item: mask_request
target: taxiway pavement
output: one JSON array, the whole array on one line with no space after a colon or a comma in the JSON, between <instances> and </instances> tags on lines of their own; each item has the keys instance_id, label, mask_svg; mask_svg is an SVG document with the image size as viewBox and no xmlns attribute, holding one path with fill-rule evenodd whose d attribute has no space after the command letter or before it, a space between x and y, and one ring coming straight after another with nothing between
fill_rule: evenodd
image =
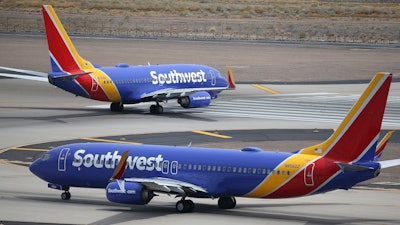
<instances>
[{"instance_id":1,"label":"taxiway pavement","mask_svg":"<svg viewBox=\"0 0 400 225\"><path fill-rule=\"evenodd\" d=\"M229 135L239 138L227 142L217 138L196 143L200 146L221 147L256 146L268 149L297 149L317 140L262 140L247 142L240 138L241 130L274 129L288 129L288 136L290 129L308 129L315 130L335 128L362 90L367 84L335 85L267 85L282 94L277 96L250 85L239 85L236 91L226 91L209 108L185 110L172 101L167 104L163 115L150 115L146 104L132 106L122 113L111 113L107 104L76 97L46 83L13 79L0 79L0 153L4 154L10 149L42 143L59 143L65 140L88 138L108 138L114 136L123 141L130 141L129 135L148 135L165 133L165 139L169 139L169 144L191 142L190 137L183 141L181 136L173 136L174 132L190 132L200 130ZM128 224L137 221L149 224L206 223L239 224L364 224L368 223L399 224L400 194L397 188L359 189L332 192L327 194L294 199L274 200L247 199L239 198L237 208L233 210L220 210L212 200L194 199L197 205L194 214L175 214L175 199L167 196L154 199L149 206L127 206L112 204L106 200L104 190L83 189L75 188L71 190L74 197L68 202L60 201L59 192L47 188L46 183L33 176L25 166L18 166L2 159L0 163L0 223L14 224L19 222L65 224ZM277 79L287 76L302 80L310 80L307 74L325 75L344 74L350 79L369 79L380 70L398 72L397 56L399 49L358 49L338 47L282 46L247 45L238 43L172 42L90 39L76 39L85 57L104 65L111 65L122 61L117 55L129 58L128 64L134 64L139 61L147 65L147 61L166 62L192 62L208 64L222 70L227 66L234 66L234 73L243 80L262 83L266 78ZM1 66L48 71L47 49L43 37L16 37L0 35L0 47L9 54L1 54ZM383 129L400 130L398 115L400 87L399 83L393 83ZM398 168L382 173L385 182L399 183L399 172ZM399 143L393 140L384 155L385 159L399 156ZM299 114L299 104L314 114ZM280 111L281 117L276 117L276 110ZM276 104L287 104L279 108ZM129 59L134 53L137 58ZM352 77L350 71L355 71Z\"/></svg>"}]
</instances>

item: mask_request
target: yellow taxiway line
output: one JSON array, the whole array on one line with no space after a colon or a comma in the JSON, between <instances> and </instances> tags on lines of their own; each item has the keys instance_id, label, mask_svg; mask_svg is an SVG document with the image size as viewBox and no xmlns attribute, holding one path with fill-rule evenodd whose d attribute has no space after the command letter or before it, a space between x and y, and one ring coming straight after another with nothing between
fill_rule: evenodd
<instances>
[{"instance_id":1,"label":"yellow taxiway line","mask_svg":"<svg viewBox=\"0 0 400 225\"><path fill-rule=\"evenodd\" d=\"M102 142L118 143L127 144L141 144L143 143L135 142L128 142L124 141L112 140L103 139L95 138L80 138L83 140L95 141Z\"/></svg>"},{"instance_id":2,"label":"yellow taxiway line","mask_svg":"<svg viewBox=\"0 0 400 225\"><path fill-rule=\"evenodd\" d=\"M199 134L210 136L221 138L227 139L229 138L233 138L230 136L217 134L215 133L209 132L198 130L193 130L192 132Z\"/></svg>"},{"instance_id":3,"label":"yellow taxiway line","mask_svg":"<svg viewBox=\"0 0 400 225\"><path fill-rule=\"evenodd\" d=\"M273 90L262 85L258 84L252 84L251 86L255 87L267 92L274 94L280 94L280 92Z\"/></svg>"},{"instance_id":4,"label":"yellow taxiway line","mask_svg":"<svg viewBox=\"0 0 400 225\"><path fill-rule=\"evenodd\" d=\"M10 150L16 150L31 151L41 151L46 152L50 149L46 149L30 148L14 147L9 149Z\"/></svg>"}]
</instances>

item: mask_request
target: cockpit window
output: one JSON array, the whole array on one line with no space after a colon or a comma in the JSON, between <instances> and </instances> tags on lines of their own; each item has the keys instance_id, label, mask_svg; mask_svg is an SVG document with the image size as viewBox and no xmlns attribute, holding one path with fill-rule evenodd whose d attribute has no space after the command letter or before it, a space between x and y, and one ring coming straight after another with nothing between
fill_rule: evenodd
<instances>
[{"instance_id":1,"label":"cockpit window","mask_svg":"<svg viewBox=\"0 0 400 225\"><path fill-rule=\"evenodd\" d=\"M46 153L42 155L41 158L41 159L45 161L46 160L50 158L50 154Z\"/></svg>"}]
</instances>

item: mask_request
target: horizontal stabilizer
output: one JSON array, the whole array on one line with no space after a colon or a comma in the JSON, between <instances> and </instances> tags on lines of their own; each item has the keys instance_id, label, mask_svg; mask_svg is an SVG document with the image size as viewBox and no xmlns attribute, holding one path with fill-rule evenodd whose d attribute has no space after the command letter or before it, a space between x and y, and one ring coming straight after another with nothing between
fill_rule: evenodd
<instances>
[{"instance_id":1,"label":"horizontal stabilizer","mask_svg":"<svg viewBox=\"0 0 400 225\"><path fill-rule=\"evenodd\" d=\"M5 77L21 79L28 80L40 81L44 82L48 82L48 77L47 79L48 74L46 73L36 71L26 70L14 68L4 67L0 66L0 70L10 71L16 73L4 73L0 72L0 76Z\"/></svg>"},{"instance_id":2,"label":"horizontal stabilizer","mask_svg":"<svg viewBox=\"0 0 400 225\"><path fill-rule=\"evenodd\" d=\"M379 161L379 162L381 166L381 168L387 168L391 167L398 166L400 165L400 159L395 159L391 160Z\"/></svg>"},{"instance_id":3,"label":"horizontal stabilizer","mask_svg":"<svg viewBox=\"0 0 400 225\"><path fill-rule=\"evenodd\" d=\"M14 78L28 80L39 81L44 82L48 82L48 78L35 76L27 75L12 74L6 73L0 73L0 76L12 78Z\"/></svg>"},{"instance_id":4,"label":"horizontal stabilizer","mask_svg":"<svg viewBox=\"0 0 400 225\"><path fill-rule=\"evenodd\" d=\"M82 72L84 73L68 74L64 74L60 75L52 76L53 79L59 79L68 80L72 80L76 78L77 77L84 75L90 74L92 72Z\"/></svg>"},{"instance_id":5,"label":"horizontal stabilizer","mask_svg":"<svg viewBox=\"0 0 400 225\"><path fill-rule=\"evenodd\" d=\"M371 170L372 170L375 168L363 166L353 164L349 164L341 162L336 162L336 164L340 167L342 171L359 172Z\"/></svg>"},{"instance_id":6,"label":"horizontal stabilizer","mask_svg":"<svg viewBox=\"0 0 400 225\"><path fill-rule=\"evenodd\" d=\"M43 77L47 78L47 73L39 72L38 71L26 70L14 68L4 67L0 66L0 70L4 70L11 71L19 73L22 73L34 76Z\"/></svg>"}]
</instances>

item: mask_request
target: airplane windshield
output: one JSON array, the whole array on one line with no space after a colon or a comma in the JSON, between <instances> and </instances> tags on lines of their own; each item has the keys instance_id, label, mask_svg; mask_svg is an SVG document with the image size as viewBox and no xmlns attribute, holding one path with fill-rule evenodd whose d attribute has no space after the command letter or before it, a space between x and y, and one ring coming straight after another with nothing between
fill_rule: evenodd
<instances>
[{"instance_id":1,"label":"airplane windshield","mask_svg":"<svg viewBox=\"0 0 400 225\"><path fill-rule=\"evenodd\" d=\"M45 161L46 160L50 158L50 154L46 153L42 155L41 158L41 159Z\"/></svg>"}]
</instances>

